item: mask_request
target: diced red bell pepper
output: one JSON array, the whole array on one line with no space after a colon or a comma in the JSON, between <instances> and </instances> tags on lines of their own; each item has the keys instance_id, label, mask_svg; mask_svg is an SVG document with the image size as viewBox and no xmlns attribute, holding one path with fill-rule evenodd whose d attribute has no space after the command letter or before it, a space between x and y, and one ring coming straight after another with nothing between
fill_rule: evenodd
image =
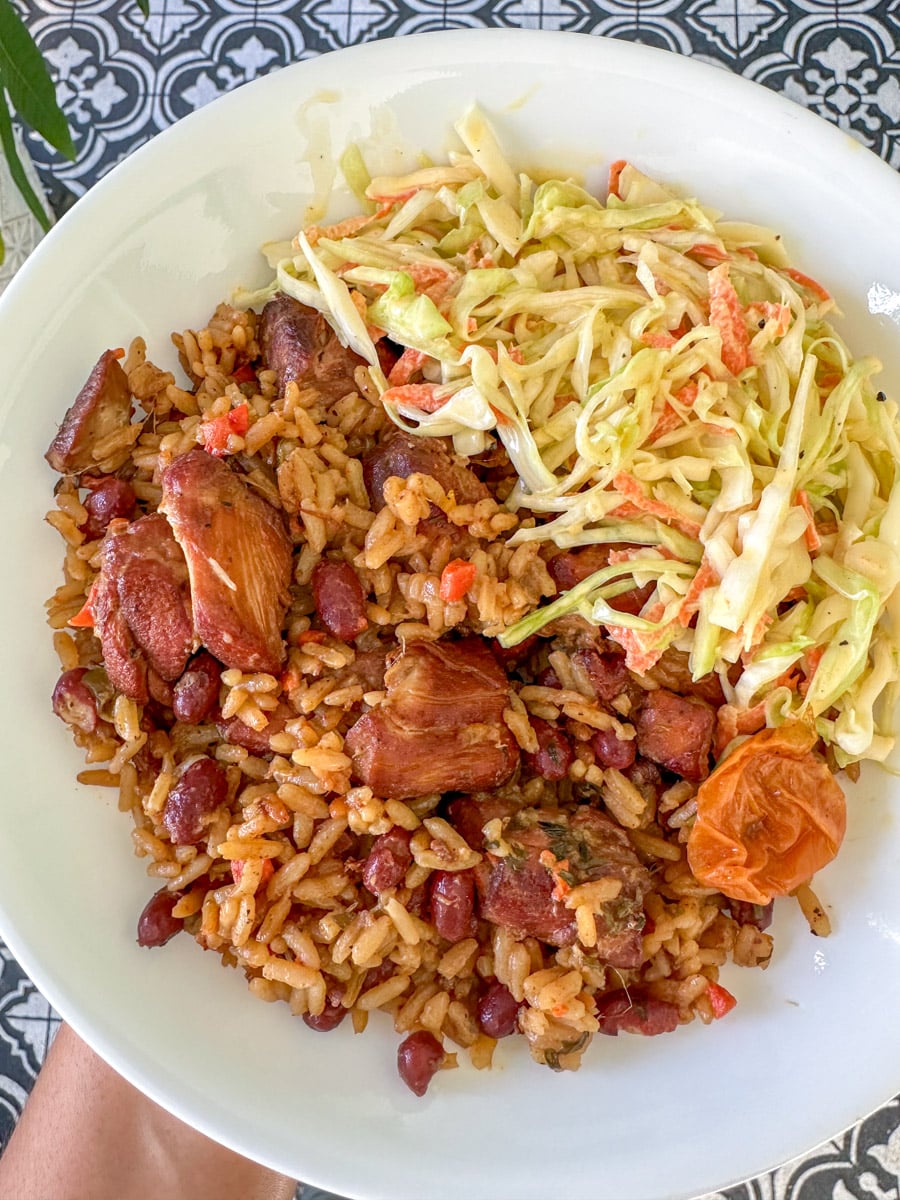
<instances>
[{"instance_id":1,"label":"diced red bell pepper","mask_svg":"<svg viewBox=\"0 0 900 1200\"><path fill-rule=\"evenodd\" d=\"M714 1018L718 1019L724 1016L736 1006L737 1002L736 998L722 986L714 982L709 982L707 992Z\"/></svg>"},{"instance_id":2,"label":"diced red bell pepper","mask_svg":"<svg viewBox=\"0 0 900 1200\"><path fill-rule=\"evenodd\" d=\"M475 565L464 560L456 559L447 564L441 574L439 592L441 600L445 603L452 603L463 599L474 582L477 575L477 569Z\"/></svg>"},{"instance_id":3,"label":"diced red bell pepper","mask_svg":"<svg viewBox=\"0 0 900 1200\"><path fill-rule=\"evenodd\" d=\"M68 626L76 628L93 628L95 624L94 616L92 606L95 584L92 586L84 605L73 617L68 620Z\"/></svg>"},{"instance_id":4,"label":"diced red bell pepper","mask_svg":"<svg viewBox=\"0 0 900 1200\"><path fill-rule=\"evenodd\" d=\"M200 428L202 443L208 453L218 457L224 456L228 451L229 437L233 434L243 437L249 429L249 411L248 404L244 403L233 408L223 415L201 423Z\"/></svg>"}]
</instances>

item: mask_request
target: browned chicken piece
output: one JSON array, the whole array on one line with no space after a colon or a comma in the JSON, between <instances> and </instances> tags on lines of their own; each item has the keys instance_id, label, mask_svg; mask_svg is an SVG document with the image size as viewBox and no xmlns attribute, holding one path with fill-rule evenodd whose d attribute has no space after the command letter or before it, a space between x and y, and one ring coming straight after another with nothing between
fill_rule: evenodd
<instances>
[{"instance_id":1,"label":"browned chicken piece","mask_svg":"<svg viewBox=\"0 0 900 1200\"><path fill-rule=\"evenodd\" d=\"M101 547L101 571L91 593L91 607L110 683L119 691L143 704L148 700L148 666L167 682L181 676L194 645L187 563L164 515L152 514L130 523L119 519L111 521Z\"/></svg>"},{"instance_id":2,"label":"browned chicken piece","mask_svg":"<svg viewBox=\"0 0 900 1200\"><path fill-rule=\"evenodd\" d=\"M167 515L188 563L196 635L218 660L229 667L248 672L277 672L285 655L281 629L289 598L288 587L291 575L291 543L281 513L260 497L227 464L197 447L173 461L162 473L163 498L159 510Z\"/></svg>"},{"instance_id":3,"label":"browned chicken piece","mask_svg":"<svg viewBox=\"0 0 900 1200\"><path fill-rule=\"evenodd\" d=\"M390 477L406 478L418 473L433 476L448 494L452 493L457 503L466 504L475 503L489 496L490 492L461 458L452 453L448 440L442 438L416 437L399 430L366 455L363 460L364 480L373 508L379 511L384 505L384 485ZM441 516L434 508L434 515Z\"/></svg>"},{"instance_id":4,"label":"browned chicken piece","mask_svg":"<svg viewBox=\"0 0 900 1200\"><path fill-rule=\"evenodd\" d=\"M358 389L353 375L357 366L365 365L364 360L341 344L336 334L321 313L280 292L264 305L260 322L260 338L264 365L277 373L280 394L291 381L312 385L326 397L335 401Z\"/></svg>"},{"instance_id":5,"label":"browned chicken piece","mask_svg":"<svg viewBox=\"0 0 900 1200\"><path fill-rule=\"evenodd\" d=\"M484 848L484 826L492 820L509 818L522 807L509 798L495 793L488 793L475 796L462 796L451 801L448 806L448 817L452 825L464 838L473 849L481 852Z\"/></svg>"},{"instance_id":6,"label":"browned chicken piece","mask_svg":"<svg viewBox=\"0 0 900 1200\"><path fill-rule=\"evenodd\" d=\"M518 745L502 719L509 700L507 679L485 643L477 637L454 642L416 642L397 653L383 677L388 696L382 704L360 718L347 734L345 746L352 758L355 775L382 797L408 798L433 792L472 791L497 787L511 776L519 759Z\"/></svg>"},{"instance_id":7,"label":"browned chicken piece","mask_svg":"<svg viewBox=\"0 0 900 1200\"><path fill-rule=\"evenodd\" d=\"M215 721L220 735L227 742L242 746L255 755L262 756L271 754L269 743L270 737L283 731L287 722L298 715L286 704L280 702L274 711L267 712L267 724L263 729L258 730L248 725L237 716Z\"/></svg>"},{"instance_id":8,"label":"browned chicken piece","mask_svg":"<svg viewBox=\"0 0 900 1200\"><path fill-rule=\"evenodd\" d=\"M685 696L695 695L718 707L726 701L718 674L711 672L697 681L693 680L687 652L669 646L663 654L655 666L647 672L647 677L661 687Z\"/></svg>"},{"instance_id":9,"label":"browned chicken piece","mask_svg":"<svg viewBox=\"0 0 900 1200\"><path fill-rule=\"evenodd\" d=\"M112 350L107 350L102 354L75 400L68 410L58 431L45 455L46 460L52 468L62 474L76 474L97 466L92 451L97 442L129 424L133 408L126 375Z\"/></svg>"},{"instance_id":10,"label":"browned chicken piece","mask_svg":"<svg viewBox=\"0 0 900 1200\"><path fill-rule=\"evenodd\" d=\"M505 822L502 837L511 852L504 858L493 857L475 868L481 901L480 912L485 919L509 928L517 937L532 936L556 946L570 945L576 941L575 914L561 898L551 866L555 863L557 875L571 888L602 879L619 880L621 887L618 895L595 906L595 917L598 939L594 952L599 959L624 970L638 966L642 956L642 932L645 922L643 899L650 886L650 876L638 859L624 831L603 814L585 806L572 817L556 810L524 809Z\"/></svg>"},{"instance_id":11,"label":"browned chicken piece","mask_svg":"<svg viewBox=\"0 0 900 1200\"><path fill-rule=\"evenodd\" d=\"M640 754L668 770L694 782L703 781L709 774L709 761L716 718L715 709L699 696L680 696L662 687L648 694L636 721L637 745Z\"/></svg>"}]
</instances>

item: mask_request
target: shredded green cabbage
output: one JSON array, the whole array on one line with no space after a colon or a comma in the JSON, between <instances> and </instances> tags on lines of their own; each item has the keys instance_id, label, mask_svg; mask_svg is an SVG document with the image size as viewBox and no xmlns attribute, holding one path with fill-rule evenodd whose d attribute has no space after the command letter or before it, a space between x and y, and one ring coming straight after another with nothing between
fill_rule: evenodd
<instances>
[{"instance_id":1,"label":"shredded green cabbage","mask_svg":"<svg viewBox=\"0 0 900 1200\"><path fill-rule=\"evenodd\" d=\"M371 178L357 149L344 154L343 169L369 212L356 226L300 232L270 288L244 300L262 299L278 288L323 311L343 341L367 360L391 418L414 433L452 437L458 452L475 455L499 438L520 478L507 503L535 516L512 537L569 547L626 543L603 569L506 630L499 640L508 647L568 614L602 625L624 646L630 668L645 673L671 644L689 652L695 679L716 668L737 708L762 706L771 725L793 717L813 722L840 764L887 756L893 744L888 721L900 674L900 440L896 404L872 388L879 362L854 358L827 319L836 306L822 286L791 269L780 238L769 229L727 220L625 164L606 198L592 195L573 179L534 180L512 169L484 115L473 108L456 125L463 149L406 175ZM412 370L419 387L394 386L379 373L376 342L381 333L419 356ZM624 592L650 583L653 590L638 616L620 613L611 602Z\"/></svg>"}]
</instances>

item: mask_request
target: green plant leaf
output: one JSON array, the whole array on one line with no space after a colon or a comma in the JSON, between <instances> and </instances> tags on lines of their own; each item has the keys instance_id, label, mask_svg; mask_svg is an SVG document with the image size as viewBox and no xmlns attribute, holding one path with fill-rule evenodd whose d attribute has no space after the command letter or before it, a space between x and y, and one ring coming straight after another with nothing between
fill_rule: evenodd
<instances>
[{"instance_id":1,"label":"green plant leaf","mask_svg":"<svg viewBox=\"0 0 900 1200\"><path fill-rule=\"evenodd\" d=\"M149 17L150 13L150 9L149 0L135 0L137 6L145 17Z\"/></svg>"},{"instance_id":2,"label":"green plant leaf","mask_svg":"<svg viewBox=\"0 0 900 1200\"><path fill-rule=\"evenodd\" d=\"M5 91L3 87L5 81L0 73L0 143L8 165L12 179L29 208L45 232L49 230L51 223L48 215L28 179L19 155L14 135L12 121Z\"/></svg>"},{"instance_id":3,"label":"green plant leaf","mask_svg":"<svg viewBox=\"0 0 900 1200\"><path fill-rule=\"evenodd\" d=\"M0 0L0 67L10 99L20 119L44 137L47 142L70 160L75 160L76 152L65 116L58 105L54 85L40 52L23 22L8 0Z\"/></svg>"},{"instance_id":4,"label":"green plant leaf","mask_svg":"<svg viewBox=\"0 0 900 1200\"><path fill-rule=\"evenodd\" d=\"M5 244L2 235L2 231L0 231L0 267L5 260Z\"/></svg>"}]
</instances>

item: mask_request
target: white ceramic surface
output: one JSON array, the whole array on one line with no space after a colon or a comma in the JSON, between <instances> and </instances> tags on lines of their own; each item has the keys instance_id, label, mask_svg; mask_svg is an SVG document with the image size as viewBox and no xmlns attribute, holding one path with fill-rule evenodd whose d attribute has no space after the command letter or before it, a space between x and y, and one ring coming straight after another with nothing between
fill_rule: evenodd
<instances>
[{"instance_id":1,"label":"white ceramic surface","mask_svg":"<svg viewBox=\"0 0 900 1200\"><path fill-rule=\"evenodd\" d=\"M129 828L110 795L74 785L81 759L48 706L56 669L41 605L58 580L57 535L41 524L54 480L41 457L61 416L100 351L143 333L156 360L174 362L168 331L199 324L233 285L265 279L258 243L295 232L313 188L328 182L328 135L336 155L350 139L372 139L383 159L406 146L443 152L452 120L474 99L485 106L515 162L584 171L623 157L729 213L778 226L797 264L835 290L847 315L842 327L857 352L877 352L886 362L883 386L895 394L900 378L900 182L892 171L847 137L775 95L719 71L657 51L579 35L493 32L443 34L353 48L268 76L187 119L125 162L74 208L38 249L0 304L0 493L6 585L0 593L5 688L0 703L0 928L16 955L67 1020L126 1077L182 1118L241 1152L306 1180L354 1197L589 1197L593 1200L658 1200L711 1190L785 1160L857 1119L900 1089L900 888L900 786L873 770L851 792L850 828L839 859L818 878L836 927L832 939L816 942L788 903L776 915L776 958L767 973L732 970L725 978L741 1002L726 1020L651 1040L597 1038L578 1074L555 1075L532 1064L518 1038L501 1044L491 1074L465 1068L439 1077L424 1100L415 1100L395 1075L396 1038L383 1018L357 1039L344 1026L329 1036L314 1034L280 1007L253 1001L240 978L185 937L156 952L138 950L134 920L153 887L130 852ZM319 165L313 179L304 161L309 152Z\"/></svg>"}]
</instances>

